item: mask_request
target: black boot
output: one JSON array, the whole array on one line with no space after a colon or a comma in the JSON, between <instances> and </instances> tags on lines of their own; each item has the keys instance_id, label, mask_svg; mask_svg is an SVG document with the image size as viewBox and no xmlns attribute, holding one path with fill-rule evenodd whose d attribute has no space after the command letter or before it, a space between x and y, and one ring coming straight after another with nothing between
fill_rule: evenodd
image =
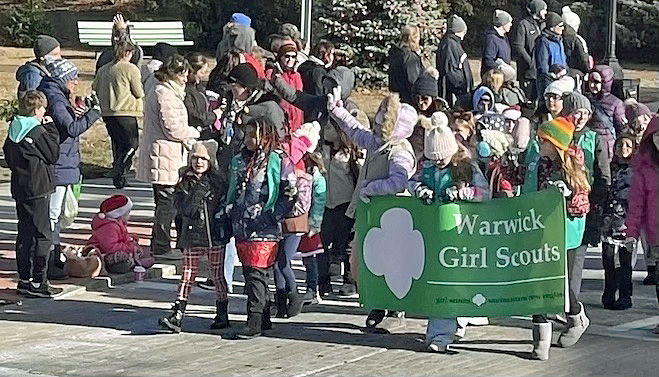
<instances>
[{"instance_id":1,"label":"black boot","mask_svg":"<svg viewBox=\"0 0 659 377\"><path fill-rule=\"evenodd\" d=\"M655 285L657 284L656 275L657 269L656 265L654 266L647 266L648 275L647 276L643 281L643 285Z\"/></svg>"},{"instance_id":2,"label":"black boot","mask_svg":"<svg viewBox=\"0 0 659 377\"><path fill-rule=\"evenodd\" d=\"M69 278L68 274L64 271L63 266L59 267L57 262L59 261L61 265L60 256L60 249L56 246L50 253L48 260L48 268L47 272L48 280L65 280Z\"/></svg>"},{"instance_id":3,"label":"black boot","mask_svg":"<svg viewBox=\"0 0 659 377\"><path fill-rule=\"evenodd\" d=\"M300 313L304 303L303 296L296 291L287 293L288 302L287 309L287 315L289 319L296 316Z\"/></svg>"},{"instance_id":4,"label":"black boot","mask_svg":"<svg viewBox=\"0 0 659 377\"><path fill-rule=\"evenodd\" d=\"M172 313L168 317L164 317L159 319L159 324L163 329L171 331L175 333L181 333L181 327L182 319L184 315L187 304L187 301L183 300L176 300L172 308Z\"/></svg>"},{"instance_id":5,"label":"black boot","mask_svg":"<svg viewBox=\"0 0 659 377\"><path fill-rule=\"evenodd\" d=\"M224 329L230 326L228 314L228 300L224 301L216 301L216 315L212 324L210 328L215 330L220 329Z\"/></svg>"},{"instance_id":6,"label":"black boot","mask_svg":"<svg viewBox=\"0 0 659 377\"><path fill-rule=\"evenodd\" d=\"M248 313L248 316L246 326L241 329L237 334L237 339L252 339L261 335L262 329L262 321L263 313Z\"/></svg>"},{"instance_id":7,"label":"black boot","mask_svg":"<svg viewBox=\"0 0 659 377\"><path fill-rule=\"evenodd\" d=\"M271 315L271 310L272 302L268 300L264 308L263 314L262 315L261 330L264 331L271 330L272 328Z\"/></svg>"},{"instance_id":8,"label":"black boot","mask_svg":"<svg viewBox=\"0 0 659 377\"><path fill-rule=\"evenodd\" d=\"M371 310L366 320L366 327L369 328L374 328L383 321L386 315L386 311L384 310L380 310L374 309L376 310Z\"/></svg>"},{"instance_id":9,"label":"black boot","mask_svg":"<svg viewBox=\"0 0 659 377\"><path fill-rule=\"evenodd\" d=\"M287 295L285 291L277 291L275 294L276 318L286 318L287 312Z\"/></svg>"}]
</instances>

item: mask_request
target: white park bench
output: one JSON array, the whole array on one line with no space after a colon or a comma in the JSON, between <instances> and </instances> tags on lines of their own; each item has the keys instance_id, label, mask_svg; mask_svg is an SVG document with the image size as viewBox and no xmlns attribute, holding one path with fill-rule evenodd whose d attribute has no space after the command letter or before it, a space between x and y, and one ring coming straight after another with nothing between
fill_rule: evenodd
<instances>
[{"instance_id":1,"label":"white park bench","mask_svg":"<svg viewBox=\"0 0 659 377\"><path fill-rule=\"evenodd\" d=\"M176 46L190 46L195 43L192 41L186 41L184 36L183 25L182 21L167 21L163 22L131 22L129 25L131 40L139 46L153 46L160 42L167 43ZM97 46L102 47L111 46L112 31L113 23L105 21L77 21L78 29L79 39L82 44L87 44L90 46Z\"/></svg>"}]
</instances>

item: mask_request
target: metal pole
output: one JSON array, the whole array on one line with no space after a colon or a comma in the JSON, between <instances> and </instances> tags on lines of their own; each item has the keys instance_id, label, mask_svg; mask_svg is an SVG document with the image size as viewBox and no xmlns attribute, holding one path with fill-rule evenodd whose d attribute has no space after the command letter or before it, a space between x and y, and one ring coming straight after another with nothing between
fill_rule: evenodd
<instances>
[{"instance_id":1,"label":"metal pole","mask_svg":"<svg viewBox=\"0 0 659 377\"><path fill-rule=\"evenodd\" d=\"M301 34L302 38L305 42L305 48L308 50L311 44L312 34L312 6L313 0L301 0Z\"/></svg>"},{"instance_id":2,"label":"metal pole","mask_svg":"<svg viewBox=\"0 0 659 377\"><path fill-rule=\"evenodd\" d=\"M616 56L616 33L617 11L617 0L609 0L608 19L608 28L607 39L606 54L603 60L603 63L610 66L614 71L616 79L623 79L624 75L623 71Z\"/></svg>"}]
</instances>

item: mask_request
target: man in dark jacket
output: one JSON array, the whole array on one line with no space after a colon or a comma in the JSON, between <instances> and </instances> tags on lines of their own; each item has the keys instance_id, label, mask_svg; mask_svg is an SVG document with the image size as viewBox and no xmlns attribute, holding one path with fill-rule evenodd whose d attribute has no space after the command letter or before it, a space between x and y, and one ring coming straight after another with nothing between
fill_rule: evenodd
<instances>
[{"instance_id":1,"label":"man in dark jacket","mask_svg":"<svg viewBox=\"0 0 659 377\"><path fill-rule=\"evenodd\" d=\"M512 45L513 51L517 64L517 75L521 87L529 100L537 100L536 75L536 70L534 54L534 49L536 40L540 35L542 31L545 27L544 20L547 13L547 4L542 0L533 0L528 3L527 10L529 15L521 20L516 27L512 37Z\"/></svg>"},{"instance_id":2,"label":"man in dark jacket","mask_svg":"<svg viewBox=\"0 0 659 377\"><path fill-rule=\"evenodd\" d=\"M81 179L80 166L80 148L79 141L80 135L87 131L101 116L100 106L97 99L87 101L87 105L74 108L71 103L70 96L78 84L78 70L70 61L63 59L48 62L47 68L51 76L44 78L39 87L39 91L43 92L48 99L47 113L53 120L59 134L60 154L55 166L54 181L56 187L50 201L50 219L53 232L52 239L56 257L59 257L60 243L59 234L60 230L59 221L66 192L68 186L79 183Z\"/></svg>"},{"instance_id":3,"label":"man in dark jacket","mask_svg":"<svg viewBox=\"0 0 659 377\"><path fill-rule=\"evenodd\" d=\"M550 67L555 65L567 67L567 59L565 53L562 37L564 27L564 23L560 15L554 12L549 12L546 17L546 25L540 37L536 41L536 45L534 50L537 75L538 96L543 96L546 88L553 80L550 74Z\"/></svg>"},{"instance_id":4,"label":"man in dark jacket","mask_svg":"<svg viewBox=\"0 0 659 377\"><path fill-rule=\"evenodd\" d=\"M330 42L326 41L322 41L315 45L308 60L303 63L297 68L301 76L303 84L303 91L306 93L318 96L326 94L323 91L323 79L324 77L334 64L334 54L335 46Z\"/></svg>"},{"instance_id":5,"label":"man in dark jacket","mask_svg":"<svg viewBox=\"0 0 659 377\"><path fill-rule=\"evenodd\" d=\"M489 70L498 68L497 60L502 59L506 64L510 65L512 60L511 55L511 47L507 35L511 31L513 19L511 15L505 11L497 9L494 13L493 18L493 27L489 29L485 32L482 57L481 76Z\"/></svg>"},{"instance_id":6,"label":"man in dark jacket","mask_svg":"<svg viewBox=\"0 0 659 377\"><path fill-rule=\"evenodd\" d=\"M462 46L462 42L467 32L467 26L463 19L457 15L453 15L449 20L447 27L447 32L441 41L437 51L436 62L436 67L440 75L438 83L439 95L452 106L457 98L470 92L473 88L473 75L465 52Z\"/></svg>"},{"instance_id":7,"label":"man in dark jacket","mask_svg":"<svg viewBox=\"0 0 659 377\"><path fill-rule=\"evenodd\" d=\"M16 202L16 212L18 219L18 234L16 242L16 256L19 279L17 288L18 293L31 297L52 297L61 293L62 289L50 287L47 280L51 245L51 230L48 209L51 194L54 190L53 177L53 167L59 155L59 135L51 119L44 117L46 110L46 97L40 92L32 90L24 93L20 100L18 114L12 120L4 146L5 159L11 171L11 194Z\"/></svg>"},{"instance_id":8,"label":"man in dark jacket","mask_svg":"<svg viewBox=\"0 0 659 377\"><path fill-rule=\"evenodd\" d=\"M36 39L34 45L34 51L35 59L26 63L17 70L16 75L16 79L19 83L18 90L18 95L19 99L25 92L32 90L36 90L44 77L49 76L46 66L47 60L61 59L61 51L59 42L53 37L46 35L39 35Z\"/></svg>"}]
</instances>

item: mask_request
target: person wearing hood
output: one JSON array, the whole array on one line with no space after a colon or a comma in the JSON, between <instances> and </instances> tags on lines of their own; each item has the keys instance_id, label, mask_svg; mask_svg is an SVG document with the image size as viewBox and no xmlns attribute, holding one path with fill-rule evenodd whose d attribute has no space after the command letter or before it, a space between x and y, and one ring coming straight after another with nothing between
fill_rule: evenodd
<instances>
[{"instance_id":1,"label":"person wearing hood","mask_svg":"<svg viewBox=\"0 0 659 377\"><path fill-rule=\"evenodd\" d=\"M176 212L174 204L174 187L179 180L179 170L187 164L187 149L201 134L188 124L188 116L185 104L185 87L191 67L183 56L175 55L155 73L159 82L152 93L147 94L144 117L144 130L141 142L137 175L138 180L152 185L155 204L154 220L152 229L151 250L154 255L165 259L178 260L182 258L181 253L171 250L171 228Z\"/></svg>"},{"instance_id":2,"label":"person wearing hood","mask_svg":"<svg viewBox=\"0 0 659 377\"><path fill-rule=\"evenodd\" d=\"M539 96L543 94L546 88L552 80L550 73L550 67L556 65L567 66L567 60L563 43L562 36L565 25L560 15L553 12L549 12L546 17L546 25L541 36L536 40L536 44L534 51L537 75L537 88Z\"/></svg>"},{"instance_id":3,"label":"person wearing hood","mask_svg":"<svg viewBox=\"0 0 659 377\"><path fill-rule=\"evenodd\" d=\"M547 14L547 4L542 0L530 0L526 8L529 15L520 20L515 29L512 38L513 56L514 54L517 64L517 76L520 82L520 85L528 99L534 101L538 99L538 93L536 85L537 74L535 60L535 43L545 28L545 18Z\"/></svg>"},{"instance_id":4,"label":"person wearing hood","mask_svg":"<svg viewBox=\"0 0 659 377\"><path fill-rule=\"evenodd\" d=\"M651 120L656 114L651 111L648 107L632 98L630 98L624 101L625 107L625 116L629 123L629 132L635 135L637 146L641 141L643 136Z\"/></svg>"},{"instance_id":5,"label":"person wearing hood","mask_svg":"<svg viewBox=\"0 0 659 377\"><path fill-rule=\"evenodd\" d=\"M626 221L625 219L627 241L634 242L645 236L647 240L647 246L644 250L646 260L654 259L654 269L647 268L649 273L654 273L654 282L657 294L657 298L659 302L659 278L656 267L659 261L659 182L657 178L659 174L659 117L654 115L643 137L638 150L632 161L633 172ZM659 324L654 330L654 334L659 334Z\"/></svg>"},{"instance_id":6,"label":"person wearing hood","mask_svg":"<svg viewBox=\"0 0 659 377\"><path fill-rule=\"evenodd\" d=\"M140 69L141 79L145 93L150 93L155 87L158 81L155 77L155 72L159 70L163 64L165 64L170 58L178 53L177 48L167 43L159 42L154 46L152 58L147 64L143 64Z\"/></svg>"},{"instance_id":7,"label":"person wearing hood","mask_svg":"<svg viewBox=\"0 0 659 377\"><path fill-rule=\"evenodd\" d=\"M623 101L611 93L614 79L614 72L611 67L604 65L597 65L590 72L588 78L588 86L589 92L587 96L590 100L593 107L593 116L590 126L595 132L610 133L610 144L611 156L616 133L621 133L626 130L628 122L625 115L625 107Z\"/></svg>"},{"instance_id":8,"label":"person wearing hood","mask_svg":"<svg viewBox=\"0 0 659 377\"><path fill-rule=\"evenodd\" d=\"M236 50L244 54L245 61L254 67L260 79L265 79L265 69L263 65L254 55L254 50L257 46L256 42L255 31L251 26L251 19L241 13L238 13L233 15L230 21L224 26L222 39L218 44L216 51L216 59L218 63L230 50Z\"/></svg>"},{"instance_id":9,"label":"person wearing hood","mask_svg":"<svg viewBox=\"0 0 659 377\"><path fill-rule=\"evenodd\" d=\"M46 35L39 35L35 40L33 48L35 59L27 62L19 68L16 73L16 79L19 83L18 88L18 98L21 98L27 91L36 90L39 86L43 78L50 75L46 67L48 61L51 60L61 59L61 54L60 43L53 37Z\"/></svg>"},{"instance_id":10,"label":"person wearing hood","mask_svg":"<svg viewBox=\"0 0 659 377\"><path fill-rule=\"evenodd\" d=\"M511 65L511 46L507 36L510 32L512 28L513 17L508 12L497 9L493 15L493 22L492 27L485 32L484 38L481 68L481 76L489 70L498 68L499 64L496 60L500 59L505 63Z\"/></svg>"},{"instance_id":11,"label":"person wearing hood","mask_svg":"<svg viewBox=\"0 0 659 377\"><path fill-rule=\"evenodd\" d=\"M323 78L334 65L335 54L335 45L328 41L321 41L314 46L308 60L298 67L298 71L302 77L303 87L303 91L308 94L319 96L323 96L327 94L323 90Z\"/></svg>"},{"instance_id":12,"label":"person wearing hood","mask_svg":"<svg viewBox=\"0 0 659 377\"><path fill-rule=\"evenodd\" d=\"M563 42L567 60L567 67L569 68L571 76L576 77L583 78L586 73L591 69L591 61L587 44L583 37L578 34L581 21L579 15L573 12L568 5L562 8L562 16L565 26L563 34Z\"/></svg>"},{"instance_id":13,"label":"person wearing hood","mask_svg":"<svg viewBox=\"0 0 659 377\"><path fill-rule=\"evenodd\" d=\"M295 44L284 44L279 50L277 54L277 62L274 67L266 72L266 78L271 79L275 70L280 72L282 79L290 86L297 91L303 91L303 83L300 73L295 70L297 60L298 50ZM287 117L287 129L289 133L294 133L304 122L304 112L287 101L282 100L280 105L285 112Z\"/></svg>"},{"instance_id":14,"label":"person wearing hood","mask_svg":"<svg viewBox=\"0 0 659 377\"><path fill-rule=\"evenodd\" d=\"M413 105L412 91L412 87L423 70L423 65L420 54L421 48L421 36L419 27L415 25L407 25L402 28L400 41L397 46L392 46L389 52L389 69L388 73L389 81L388 85L391 92L399 94L401 102L408 104Z\"/></svg>"},{"instance_id":15,"label":"person wearing hood","mask_svg":"<svg viewBox=\"0 0 659 377\"><path fill-rule=\"evenodd\" d=\"M449 17L447 32L442 39L436 53L436 67L439 74L439 95L447 101L451 107L456 101L460 97L470 93L474 86L473 75L466 52L464 50L462 44L467 32L467 26L463 19L456 15Z\"/></svg>"},{"instance_id":16,"label":"person wearing hood","mask_svg":"<svg viewBox=\"0 0 659 377\"><path fill-rule=\"evenodd\" d=\"M56 187L55 192L51 195L50 206L50 215L55 262L60 260L60 218L68 186L80 183L81 177L80 165L81 161L80 146L80 136L88 130L101 116L100 105L96 96L88 97L85 105L73 107L71 98L78 85L78 68L71 62L65 59L50 61L46 66L51 75L43 78L38 90L45 94L48 102L47 113L53 120L58 130L60 138L60 155L55 165L54 180ZM59 269L50 269L50 279L61 278L65 276ZM57 272L57 276L53 275Z\"/></svg>"},{"instance_id":17,"label":"person wearing hood","mask_svg":"<svg viewBox=\"0 0 659 377\"><path fill-rule=\"evenodd\" d=\"M49 212L50 195L54 192L53 168L59 156L59 132L50 118L45 117L47 100L44 94L34 90L29 90L20 98L18 114L12 120L8 130L8 135L3 147L4 158L11 171L11 194L16 203L16 213L18 220L18 233L16 241L16 259L19 278L17 289L18 294L30 297L51 297L62 293L62 289L48 286L47 271L52 262L51 242L52 236Z\"/></svg>"},{"instance_id":18,"label":"person wearing hood","mask_svg":"<svg viewBox=\"0 0 659 377\"><path fill-rule=\"evenodd\" d=\"M113 23L111 43L112 47L104 49L101 53L96 63L95 72L98 72L100 68L109 63L113 62L114 58L114 50L118 42L127 42L137 47L130 61L133 65L140 66L144 54L142 48L133 41L130 35L129 25L130 21L124 19L123 15L117 14L113 19Z\"/></svg>"},{"instance_id":19,"label":"person wearing hood","mask_svg":"<svg viewBox=\"0 0 659 377\"><path fill-rule=\"evenodd\" d=\"M360 171L358 182L346 214L350 218L354 218L359 200L366 203L370 202L370 197L377 196L403 194L406 190L408 181L416 171L416 160L414 150L407 139L411 136L418 121L418 116L413 107L408 104L402 103L398 94L390 94L382 101L374 119L375 123L372 130L367 129L341 105L339 89L337 87L328 97L328 109L339 126L358 146L367 150L366 160L364 166ZM366 320L366 327L374 328L383 321L387 314L387 310L372 310ZM356 266L354 259L358 256L353 252L351 266ZM397 312L390 312L389 315L398 316ZM353 269L353 273L355 280L357 271Z\"/></svg>"},{"instance_id":20,"label":"person wearing hood","mask_svg":"<svg viewBox=\"0 0 659 377\"><path fill-rule=\"evenodd\" d=\"M482 86L474 92L472 100L472 107L475 114L481 115L490 112L494 111L495 99L495 94L491 89L486 86Z\"/></svg>"}]
</instances>

